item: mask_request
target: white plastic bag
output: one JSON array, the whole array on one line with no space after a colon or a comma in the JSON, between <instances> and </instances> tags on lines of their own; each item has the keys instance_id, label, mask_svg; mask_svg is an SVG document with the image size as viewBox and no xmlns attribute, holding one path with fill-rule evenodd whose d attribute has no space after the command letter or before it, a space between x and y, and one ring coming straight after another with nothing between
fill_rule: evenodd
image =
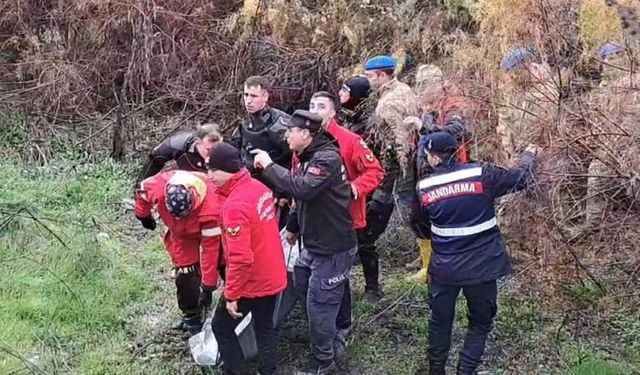
<instances>
[{"instance_id":1,"label":"white plastic bag","mask_svg":"<svg viewBox=\"0 0 640 375\"><path fill-rule=\"evenodd\" d=\"M283 228L280 233L281 241L284 253L285 264L287 268L287 272L293 272L295 264L299 256L300 251L299 242L298 240L294 245L289 244L286 238L286 228Z\"/></svg>"},{"instance_id":2,"label":"white plastic bag","mask_svg":"<svg viewBox=\"0 0 640 375\"><path fill-rule=\"evenodd\" d=\"M212 366L216 366L220 364L219 347L211 326L211 322L218 304L221 299L220 295L216 291L214 298L213 308L208 314L201 332L189 338L189 349L196 364L203 367ZM248 313L242 320L235 329L235 333L238 337L241 348L246 359L251 359L257 355L257 345L253 325L252 314Z\"/></svg>"},{"instance_id":3,"label":"white plastic bag","mask_svg":"<svg viewBox=\"0 0 640 375\"><path fill-rule=\"evenodd\" d=\"M196 364L200 366L214 366L218 364L219 360L219 355L218 344L212 331L211 326L211 322L213 315L213 311L210 311L207 317L205 323L201 332L189 338L189 345L192 356Z\"/></svg>"}]
</instances>

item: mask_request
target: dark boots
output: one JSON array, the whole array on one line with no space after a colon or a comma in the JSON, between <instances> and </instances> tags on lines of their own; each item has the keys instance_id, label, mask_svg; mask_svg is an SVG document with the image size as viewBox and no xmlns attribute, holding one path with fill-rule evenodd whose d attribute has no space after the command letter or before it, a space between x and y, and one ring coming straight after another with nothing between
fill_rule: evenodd
<instances>
[{"instance_id":1,"label":"dark boots","mask_svg":"<svg viewBox=\"0 0 640 375\"><path fill-rule=\"evenodd\" d=\"M374 303L378 301L382 296L379 285L379 258L375 244L359 244L359 248L358 250L360 259L362 264L365 281L365 299Z\"/></svg>"}]
</instances>

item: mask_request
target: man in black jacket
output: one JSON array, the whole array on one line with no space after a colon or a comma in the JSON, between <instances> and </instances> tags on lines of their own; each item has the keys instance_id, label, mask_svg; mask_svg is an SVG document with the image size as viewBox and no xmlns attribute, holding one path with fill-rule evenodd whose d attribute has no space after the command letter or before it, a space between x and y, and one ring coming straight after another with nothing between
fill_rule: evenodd
<instances>
[{"instance_id":1,"label":"man in black jacket","mask_svg":"<svg viewBox=\"0 0 640 375\"><path fill-rule=\"evenodd\" d=\"M222 141L222 136L217 125L213 124L207 124L200 127L195 131L179 131L172 134L166 138L157 146L151 152L148 160L141 170L135 184L137 187L141 181L156 174L162 170L167 162L172 161L176 161L176 168L181 170L206 172L206 161L212 148L218 143Z\"/></svg>"},{"instance_id":2,"label":"man in black jacket","mask_svg":"<svg viewBox=\"0 0 640 375\"><path fill-rule=\"evenodd\" d=\"M278 219L281 229L286 223L288 212L287 206L288 200L286 194L264 181L254 168L253 155L251 151L257 149L265 151L275 163L289 169L291 165L291 152L286 141L285 133L287 129L286 124L289 118L288 114L278 109L268 106L270 85L268 79L262 76L250 76L245 82L243 88L243 101L247 114L247 119L234 130L230 143L240 151L242 161L250 171L253 177L260 180L274 190L275 195L278 200Z\"/></svg>"},{"instance_id":3,"label":"man in black jacket","mask_svg":"<svg viewBox=\"0 0 640 375\"><path fill-rule=\"evenodd\" d=\"M290 195L294 199L293 210L287 225L287 239L292 243L299 238L302 250L295 268L296 288L300 294L306 295L312 355L311 360L298 374L325 374L335 368L333 345L337 332L336 321L352 262L357 250L357 237L353 229L349 205L352 193L340 155L337 141L322 129L322 118L307 111L297 110L287 124L287 140L294 153L293 172L274 163L266 152L255 150L255 167L261 169L263 179Z\"/></svg>"},{"instance_id":4,"label":"man in black jacket","mask_svg":"<svg viewBox=\"0 0 640 375\"><path fill-rule=\"evenodd\" d=\"M286 125L289 115L278 109L268 106L270 84L267 79L261 76L252 76L245 81L243 91L243 101L247 114L246 120L236 128L231 137L230 143L240 150L241 158L250 171L255 175L252 150L259 149L267 152L271 158L276 164L289 167L291 160L291 153L285 139Z\"/></svg>"}]
</instances>

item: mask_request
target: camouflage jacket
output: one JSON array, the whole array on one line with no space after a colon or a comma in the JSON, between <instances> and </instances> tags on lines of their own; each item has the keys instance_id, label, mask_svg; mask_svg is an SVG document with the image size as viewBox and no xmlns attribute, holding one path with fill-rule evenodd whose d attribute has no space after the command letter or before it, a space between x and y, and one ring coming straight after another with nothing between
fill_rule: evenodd
<instances>
[{"instance_id":1,"label":"camouflage jacket","mask_svg":"<svg viewBox=\"0 0 640 375\"><path fill-rule=\"evenodd\" d=\"M386 147L393 147L400 166L405 171L410 169L409 159L416 143L416 135L414 130L410 127L403 125L403 120L410 116L419 116L419 109L417 103L417 99L411 88L406 84L394 79L378 89L379 99L375 112L376 115L384 121L384 129L380 129Z\"/></svg>"},{"instance_id":2,"label":"camouflage jacket","mask_svg":"<svg viewBox=\"0 0 640 375\"><path fill-rule=\"evenodd\" d=\"M498 123L497 132L500 138L504 150L509 157L520 154L529 143L534 141L533 137L541 129L541 125L545 122L545 116L551 113L558 104L560 98L560 94L556 84L552 80L532 86L529 90L519 95L507 99L505 105L498 109Z\"/></svg>"}]
</instances>

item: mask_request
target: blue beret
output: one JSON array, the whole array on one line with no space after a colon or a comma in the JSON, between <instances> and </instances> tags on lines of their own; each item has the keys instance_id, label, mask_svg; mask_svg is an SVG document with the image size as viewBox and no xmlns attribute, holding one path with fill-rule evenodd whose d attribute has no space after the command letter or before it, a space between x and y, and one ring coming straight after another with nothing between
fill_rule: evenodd
<instances>
[{"instance_id":1,"label":"blue beret","mask_svg":"<svg viewBox=\"0 0 640 375\"><path fill-rule=\"evenodd\" d=\"M395 69L396 63L395 58L388 56L377 56L370 59L365 63L365 70L372 70L385 69L383 70L391 69Z\"/></svg>"},{"instance_id":2,"label":"blue beret","mask_svg":"<svg viewBox=\"0 0 640 375\"><path fill-rule=\"evenodd\" d=\"M614 55L624 51L624 46L618 42L610 42L601 46L599 50L599 54L602 59L603 59L612 55Z\"/></svg>"},{"instance_id":3,"label":"blue beret","mask_svg":"<svg viewBox=\"0 0 640 375\"><path fill-rule=\"evenodd\" d=\"M452 153L456 151L458 147L458 142L453 136L448 133L444 132L435 132L422 137L421 137L420 141L425 151L437 153Z\"/></svg>"},{"instance_id":4,"label":"blue beret","mask_svg":"<svg viewBox=\"0 0 640 375\"><path fill-rule=\"evenodd\" d=\"M523 63L536 60L535 54L531 50L526 48L519 47L515 48L505 55L500 64L500 68L503 70L509 70Z\"/></svg>"}]
</instances>

